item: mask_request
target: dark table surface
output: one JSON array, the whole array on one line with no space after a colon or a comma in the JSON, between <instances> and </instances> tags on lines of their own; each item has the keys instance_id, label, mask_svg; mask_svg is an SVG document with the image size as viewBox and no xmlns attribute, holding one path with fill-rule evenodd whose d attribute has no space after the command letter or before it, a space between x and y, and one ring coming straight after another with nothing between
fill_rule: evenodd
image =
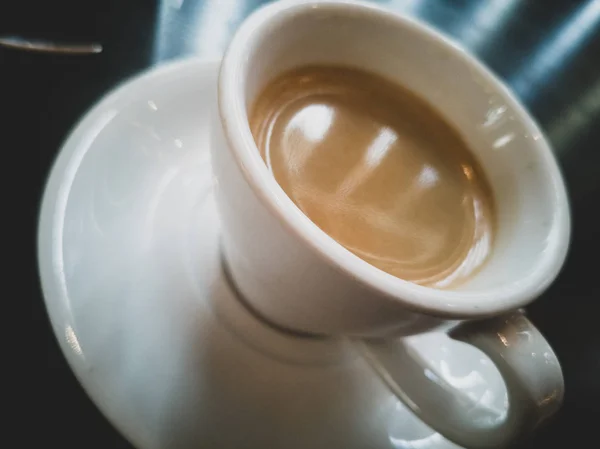
<instances>
[{"instance_id":1,"label":"dark table surface","mask_svg":"<svg viewBox=\"0 0 600 449\"><path fill-rule=\"evenodd\" d=\"M0 35L73 43L99 43L103 52L89 55L55 54L0 48L0 110L6 111L3 132L6 150L15 160L14 169L27 195L17 198L18 224L30 224L25 238L30 250L15 276L24 274L29 296L29 322L25 324L27 343L26 391L27 425L34 437L62 448L127 448L131 447L107 422L77 383L59 350L48 321L42 299L35 260L35 232L40 197L47 174L64 138L81 114L116 84L143 70L169 60L194 55L211 59L218 58L240 21L263 2L254 0L139 0L119 1L23 0L19 2L3 2L0 8ZM528 309L530 316L552 343L563 365L566 384L565 406L551 424L540 430L524 447L598 447L595 425L600 420L600 292L597 269L600 250L600 141L600 0L571 1L521 0L383 0L378 2L392 9L414 15L448 33L480 57L515 90L548 135L567 181L573 217L573 233L570 252L562 273L552 287ZM39 171L31 171L33 159L37 158ZM15 447L34 447L24 443Z\"/></svg>"}]
</instances>

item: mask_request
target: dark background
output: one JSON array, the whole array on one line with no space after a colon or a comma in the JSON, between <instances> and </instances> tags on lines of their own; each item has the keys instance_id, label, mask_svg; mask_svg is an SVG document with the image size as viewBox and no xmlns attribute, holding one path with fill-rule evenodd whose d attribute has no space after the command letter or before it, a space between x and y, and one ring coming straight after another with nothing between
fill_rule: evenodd
<instances>
[{"instance_id":1,"label":"dark background","mask_svg":"<svg viewBox=\"0 0 600 449\"><path fill-rule=\"evenodd\" d=\"M17 383L19 408L25 407L24 424L28 430L14 447L34 447L26 442L31 437L62 448L131 448L128 444L106 421L76 381L59 350L48 321L40 289L35 258L35 236L39 203L45 179L63 140L80 116L110 89L132 75L165 61L191 55L214 59L220 55L236 26L262 1L242 0L79 0L24 0L0 2L0 37L16 36L74 43L91 42L102 44L103 53L92 55L68 55L39 53L0 47L0 107L5 159L3 185L6 200L5 223L16 227L22 237L6 238L8 246L17 245L18 261L2 278L18 278L17 294L8 298L17 309L24 304L19 299L26 296L25 311L15 315L5 308L4 315L17 330L17 360L3 365L25 367ZM463 0L382 0L377 3L417 16L448 33L480 57L515 90L548 135L567 181L573 217L573 233L570 252L562 273L548 292L528 308L529 315L551 342L562 362L566 383L565 405L557 417L522 447L599 447L596 429L600 424L600 272L600 85L600 0L575 1Z\"/></svg>"}]
</instances>

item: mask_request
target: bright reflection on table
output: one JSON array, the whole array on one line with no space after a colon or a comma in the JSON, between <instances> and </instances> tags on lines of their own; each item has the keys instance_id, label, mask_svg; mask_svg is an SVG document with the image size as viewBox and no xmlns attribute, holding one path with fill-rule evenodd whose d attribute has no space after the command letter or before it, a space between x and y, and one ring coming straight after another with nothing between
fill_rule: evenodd
<instances>
[{"instance_id":1,"label":"bright reflection on table","mask_svg":"<svg viewBox=\"0 0 600 449\"><path fill-rule=\"evenodd\" d=\"M537 92L540 86L546 84L551 78L555 77L557 72L566 66L565 62L576 53L595 30L600 22L600 0L589 0L564 21L562 26L555 31L550 37L543 41L539 49L533 52L531 56L524 61L521 69L516 71L515 75L510 78L509 82L518 95L526 100Z\"/></svg>"},{"instance_id":2,"label":"bright reflection on table","mask_svg":"<svg viewBox=\"0 0 600 449\"><path fill-rule=\"evenodd\" d=\"M465 16L465 20L457 31L456 35L461 42L467 47L477 53L481 48L490 43L491 39L497 37L498 32L502 30L507 22L515 13L523 3L518 0L489 0L475 3Z\"/></svg>"},{"instance_id":3,"label":"bright reflection on table","mask_svg":"<svg viewBox=\"0 0 600 449\"><path fill-rule=\"evenodd\" d=\"M583 131L593 125L600 115L600 78L598 78L594 85L583 93L564 113L557 117L555 121L551 123L548 128L550 137L558 153L567 151L571 142L577 136Z\"/></svg>"},{"instance_id":4,"label":"bright reflection on table","mask_svg":"<svg viewBox=\"0 0 600 449\"><path fill-rule=\"evenodd\" d=\"M221 56L233 33L243 19L252 10L267 1L207 0L203 1L193 0L160 0L154 52L154 63L178 57L195 55L208 59L217 59Z\"/></svg>"}]
</instances>

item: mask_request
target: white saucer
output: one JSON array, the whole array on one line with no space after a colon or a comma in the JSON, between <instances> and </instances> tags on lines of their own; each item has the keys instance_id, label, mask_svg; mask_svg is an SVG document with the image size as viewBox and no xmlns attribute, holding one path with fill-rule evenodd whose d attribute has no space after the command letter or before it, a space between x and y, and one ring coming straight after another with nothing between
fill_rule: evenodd
<instances>
[{"instance_id":1,"label":"white saucer","mask_svg":"<svg viewBox=\"0 0 600 449\"><path fill-rule=\"evenodd\" d=\"M266 329L240 306L223 273L218 246L219 223L213 199L208 134L210 110L215 100L217 64L192 60L166 65L132 80L107 96L82 119L65 143L52 170L43 199L39 226L38 257L44 295L55 334L69 363L84 388L109 420L139 449L167 448L306 447L305 433L290 434L294 429L285 418L265 425L261 409L252 409L260 399L261 388L296 395L274 377L268 385L256 385L257 397L246 397L236 389L236 376L252 379L255 367L267 365L272 373L284 372L288 364L306 366L310 376L330 376L327 366L332 357L350 357L365 378L360 401L378 400L379 414L356 417L375 436L373 441L356 441L356 447L426 448L446 449L457 448L415 418L372 374L371 370L325 339L301 343L293 354L279 353L280 345L295 345L294 339ZM476 401L487 403L491 408L502 407L505 395L502 380L487 359L472 349L449 344L445 334L431 334L413 338L414 349L430 362L433 370ZM252 326L259 328L258 343L248 340L242 332ZM246 428L228 429L235 422L245 422ZM259 434L260 425L270 430ZM311 428L312 437L321 430ZM298 388L304 380L298 375Z\"/></svg>"}]
</instances>

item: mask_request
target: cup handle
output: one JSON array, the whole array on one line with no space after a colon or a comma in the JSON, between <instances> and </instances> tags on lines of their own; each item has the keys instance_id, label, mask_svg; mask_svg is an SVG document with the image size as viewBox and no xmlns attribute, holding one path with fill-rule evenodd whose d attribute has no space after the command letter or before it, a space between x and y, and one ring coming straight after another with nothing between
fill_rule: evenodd
<instances>
[{"instance_id":1,"label":"cup handle","mask_svg":"<svg viewBox=\"0 0 600 449\"><path fill-rule=\"evenodd\" d=\"M360 351L395 394L400 399L423 421L446 438L461 446L476 449L488 449L505 447L527 435L540 423L557 411L561 404L564 390L564 382L560 365L551 347L539 331L524 315L521 310L508 315L479 321L463 322L449 332L450 337L478 348L494 362L505 382L508 399L508 410L502 417L473 402L463 393L432 373L421 359L410 354L410 348L400 339L356 340L356 344Z\"/></svg>"}]
</instances>

